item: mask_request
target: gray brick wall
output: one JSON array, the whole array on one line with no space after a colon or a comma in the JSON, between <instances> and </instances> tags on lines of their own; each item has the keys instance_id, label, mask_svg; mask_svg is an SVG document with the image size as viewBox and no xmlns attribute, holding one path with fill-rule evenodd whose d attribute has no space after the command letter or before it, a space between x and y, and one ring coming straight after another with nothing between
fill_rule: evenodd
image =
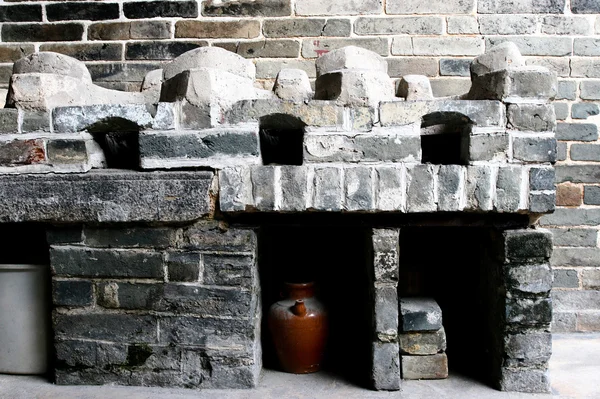
<instances>
[{"instance_id":1,"label":"gray brick wall","mask_svg":"<svg viewBox=\"0 0 600 399\"><path fill-rule=\"evenodd\" d=\"M11 0L0 4L0 97L4 99L14 60L37 51L56 51L84 60L97 83L105 87L138 91L145 73L184 52L199 46L222 46L256 62L259 83L269 89L280 66L304 69L311 79L315 78L314 62L317 57L330 50L348 45L367 47L387 57L391 76L396 79L407 74L419 73L430 76L435 96L459 95L469 90L468 62L493 44L508 40L517 42L529 65L542 65L556 71L560 78L555 110L558 119L557 214L543 218L541 224L551 226L557 237L557 251L553 261L556 277L556 301L569 296L595 296L595 300L572 300L562 313L558 312L555 324L557 330L600 330L600 305L598 286L590 282L600 271L600 245L597 238L600 227L600 145L598 138L600 87L600 2L588 0L521 0L517 1L473 0L418 1L378 0L324 2L315 0L274 0L269 2L188 0L128 1L122 0L64 2Z\"/></svg>"}]
</instances>

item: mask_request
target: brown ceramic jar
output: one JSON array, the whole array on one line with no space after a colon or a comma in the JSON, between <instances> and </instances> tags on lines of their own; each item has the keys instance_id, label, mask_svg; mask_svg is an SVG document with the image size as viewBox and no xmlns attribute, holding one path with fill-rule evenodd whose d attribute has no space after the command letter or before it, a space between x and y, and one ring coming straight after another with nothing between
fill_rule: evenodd
<instances>
[{"instance_id":1,"label":"brown ceramic jar","mask_svg":"<svg viewBox=\"0 0 600 399\"><path fill-rule=\"evenodd\" d=\"M328 330L327 317L324 307L314 296L314 283L303 283L299 284L285 283L286 298L273 304L269 310L268 321L269 327L280 364L284 371L297 374L313 373L319 370L323 359Z\"/></svg>"}]
</instances>

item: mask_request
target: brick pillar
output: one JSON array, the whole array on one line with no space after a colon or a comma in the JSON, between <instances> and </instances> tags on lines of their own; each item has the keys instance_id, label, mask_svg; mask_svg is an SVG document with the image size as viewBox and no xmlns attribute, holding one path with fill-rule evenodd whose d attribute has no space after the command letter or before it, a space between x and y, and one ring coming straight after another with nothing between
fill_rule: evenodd
<instances>
[{"instance_id":1,"label":"brick pillar","mask_svg":"<svg viewBox=\"0 0 600 399\"><path fill-rule=\"evenodd\" d=\"M372 291L374 340L372 346L372 357L371 380L375 390L400 390L400 372L398 338L398 304L397 289L399 270L399 231L395 229L373 229L372 236Z\"/></svg>"},{"instance_id":2,"label":"brick pillar","mask_svg":"<svg viewBox=\"0 0 600 399\"><path fill-rule=\"evenodd\" d=\"M549 261L552 251L552 236L549 231L540 229L505 230L499 238L501 242L499 254L500 266L499 273L503 290L500 299L505 309L499 309L503 317L501 324L501 336L497 341L500 356L498 360L498 384L500 389L506 391L531 392L550 392L548 376L548 363L552 350L550 327L552 316L552 306L550 295L553 277Z\"/></svg>"}]
</instances>

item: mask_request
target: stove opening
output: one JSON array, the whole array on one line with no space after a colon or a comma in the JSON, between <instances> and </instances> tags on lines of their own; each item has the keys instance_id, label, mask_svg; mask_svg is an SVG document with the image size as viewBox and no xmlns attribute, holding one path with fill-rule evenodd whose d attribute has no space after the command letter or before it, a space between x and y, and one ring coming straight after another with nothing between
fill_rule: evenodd
<instances>
[{"instance_id":1,"label":"stove opening","mask_svg":"<svg viewBox=\"0 0 600 399\"><path fill-rule=\"evenodd\" d=\"M263 165L302 165L303 161L303 144L304 128L305 124L297 118L283 114L273 114L260 118L259 128L260 148L262 157Z\"/></svg>"}]
</instances>

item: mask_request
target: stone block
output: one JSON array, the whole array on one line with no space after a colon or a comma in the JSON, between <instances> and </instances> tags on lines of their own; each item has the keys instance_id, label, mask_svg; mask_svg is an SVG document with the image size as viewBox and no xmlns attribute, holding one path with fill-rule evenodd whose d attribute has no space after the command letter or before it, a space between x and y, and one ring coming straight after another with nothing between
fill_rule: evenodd
<instances>
[{"instance_id":1,"label":"stone block","mask_svg":"<svg viewBox=\"0 0 600 399\"><path fill-rule=\"evenodd\" d=\"M157 321L155 316L131 314L96 314L92 313L80 314L64 314L54 313L53 318L54 331L56 339L75 339L98 340L117 342L142 343L155 343L157 339Z\"/></svg>"},{"instance_id":2,"label":"stone block","mask_svg":"<svg viewBox=\"0 0 600 399\"><path fill-rule=\"evenodd\" d=\"M373 229L372 244L373 242L373 261L375 282L380 283L396 283L398 280L399 266L399 234L398 230L392 229Z\"/></svg>"},{"instance_id":3,"label":"stone block","mask_svg":"<svg viewBox=\"0 0 600 399\"><path fill-rule=\"evenodd\" d=\"M600 146L592 144L572 144L571 149L570 155L572 160L577 161L600 161Z\"/></svg>"},{"instance_id":4,"label":"stone block","mask_svg":"<svg viewBox=\"0 0 600 399\"><path fill-rule=\"evenodd\" d=\"M444 379L448 377L448 364L447 355L443 353L423 356L415 356L401 355L402 370L402 378L408 380L433 379Z\"/></svg>"},{"instance_id":5,"label":"stone block","mask_svg":"<svg viewBox=\"0 0 600 399\"><path fill-rule=\"evenodd\" d=\"M557 87L556 74L543 67L533 66L526 66L524 67L513 67L473 77L472 87L469 93L469 98L474 99L481 99L500 100L510 103L520 103L524 102L543 103L556 97Z\"/></svg>"},{"instance_id":6,"label":"stone block","mask_svg":"<svg viewBox=\"0 0 600 399\"><path fill-rule=\"evenodd\" d=\"M522 131L545 132L553 132L556 127L556 114L552 105L540 104L509 104L507 113L508 123L508 128Z\"/></svg>"},{"instance_id":7,"label":"stone block","mask_svg":"<svg viewBox=\"0 0 600 399\"><path fill-rule=\"evenodd\" d=\"M445 78L441 77L443 78L431 79L432 90L435 97L451 97L458 96L462 97L468 93L471 87L471 83L470 79L466 78Z\"/></svg>"},{"instance_id":8,"label":"stone block","mask_svg":"<svg viewBox=\"0 0 600 399\"><path fill-rule=\"evenodd\" d=\"M287 100L297 102L309 101L312 98L313 94L309 79L307 74L305 71L298 69L282 69L277 75L273 89L276 95L283 100Z\"/></svg>"},{"instance_id":9,"label":"stone block","mask_svg":"<svg viewBox=\"0 0 600 399\"><path fill-rule=\"evenodd\" d=\"M533 213L550 213L554 211L556 202L556 196L555 192L531 192L529 195L529 211Z\"/></svg>"},{"instance_id":10,"label":"stone block","mask_svg":"<svg viewBox=\"0 0 600 399\"><path fill-rule=\"evenodd\" d=\"M531 265L511 267L510 266L506 272L507 282L507 288L512 291L518 291L523 293L538 294L543 294L549 292L552 287L553 277L552 270L548 264L544 264L542 265Z\"/></svg>"},{"instance_id":11,"label":"stone block","mask_svg":"<svg viewBox=\"0 0 600 399\"><path fill-rule=\"evenodd\" d=\"M165 260L167 268L167 273L168 281L175 282L197 282L201 280L201 270L203 267L200 254L193 252L179 252L172 251L167 252Z\"/></svg>"},{"instance_id":12,"label":"stone block","mask_svg":"<svg viewBox=\"0 0 600 399\"><path fill-rule=\"evenodd\" d=\"M586 311L578 312L577 317L577 321L576 330L583 332L593 332L598 331L600 324L600 312L596 311L590 311Z\"/></svg>"},{"instance_id":13,"label":"stone block","mask_svg":"<svg viewBox=\"0 0 600 399\"><path fill-rule=\"evenodd\" d=\"M93 297L93 290L91 281L79 280L60 280L54 279L52 286L52 301L54 306L79 307L89 306L92 305Z\"/></svg>"},{"instance_id":14,"label":"stone block","mask_svg":"<svg viewBox=\"0 0 600 399\"><path fill-rule=\"evenodd\" d=\"M252 185L250 175L250 169L246 167L238 166L224 168L218 172L219 184L219 198L220 210L224 212L244 211L246 207L252 205Z\"/></svg>"},{"instance_id":15,"label":"stone block","mask_svg":"<svg viewBox=\"0 0 600 399\"><path fill-rule=\"evenodd\" d=\"M322 74L318 77L315 83L315 99L324 100L335 100L338 104L346 106L376 106L382 101L390 101L394 96L392 82L387 74L382 72L356 69L344 70Z\"/></svg>"},{"instance_id":16,"label":"stone block","mask_svg":"<svg viewBox=\"0 0 600 399\"><path fill-rule=\"evenodd\" d=\"M521 67L525 66L525 61L515 43L509 42L505 42L493 46L483 54L474 59L471 65L471 73L478 76L506 69L510 67Z\"/></svg>"},{"instance_id":17,"label":"stone block","mask_svg":"<svg viewBox=\"0 0 600 399\"><path fill-rule=\"evenodd\" d=\"M342 169L337 167L318 167L314 169L314 197L312 200L312 206L315 210L326 211L340 211L342 207L343 188L342 183Z\"/></svg>"},{"instance_id":18,"label":"stone block","mask_svg":"<svg viewBox=\"0 0 600 399\"><path fill-rule=\"evenodd\" d=\"M493 194L495 186L494 175L492 167L480 165L475 166L473 165L467 167L467 175L465 185L466 189L465 198L466 200L465 209L470 210L491 211L493 208Z\"/></svg>"},{"instance_id":19,"label":"stone block","mask_svg":"<svg viewBox=\"0 0 600 399\"><path fill-rule=\"evenodd\" d=\"M485 47L483 38L477 37L454 37L450 36L432 37L422 37L418 36L413 38L413 47L414 55L445 56L475 56L483 53Z\"/></svg>"},{"instance_id":20,"label":"stone block","mask_svg":"<svg viewBox=\"0 0 600 399\"><path fill-rule=\"evenodd\" d=\"M537 17L530 15L480 15L478 19L480 27L480 33L486 35L528 35L535 34L537 30Z\"/></svg>"},{"instance_id":21,"label":"stone block","mask_svg":"<svg viewBox=\"0 0 600 399\"><path fill-rule=\"evenodd\" d=\"M584 204L591 205L600 205L600 187L594 186L586 186L584 192Z\"/></svg>"},{"instance_id":22,"label":"stone block","mask_svg":"<svg viewBox=\"0 0 600 399\"><path fill-rule=\"evenodd\" d=\"M572 119L586 119L591 116L594 116L600 114L600 106L595 103L576 103L578 104L573 104L571 109L572 111Z\"/></svg>"},{"instance_id":23,"label":"stone block","mask_svg":"<svg viewBox=\"0 0 600 399\"><path fill-rule=\"evenodd\" d=\"M450 34L479 34L479 24L476 17L472 16L448 16L447 19L447 32Z\"/></svg>"},{"instance_id":24,"label":"stone block","mask_svg":"<svg viewBox=\"0 0 600 399\"><path fill-rule=\"evenodd\" d=\"M579 278L577 270L571 269L554 269L553 272L554 277L553 280L553 288L579 288Z\"/></svg>"},{"instance_id":25,"label":"stone block","mask_svg":"<svg viewBox=\"0 0 600 399\"><path fill-rule=\"evenodd\" d=\"M308 193L307 186L308 170L306 167L288 166L278 166L279 171L281 192L281 200L280 211L304 211L307 206Z\"/></svg>"},{"instance_id":26,"label":"stone block","mask_svg":"<svg viewBox=\"0 0 600 399\"><path fill-rule=\"evenodd\" d=\"M440 17L430 17L402 17L388 18L366 17L359 17L354 23L354 29L357 34L362 35L399 35L403 34L412 35L441 35L443 32L443 19Z\"/></svg>"},{"instance_id":27,"label":"stone block","mask_svg":"<svg viewBox=\"0 0 600 399\"><path fill-rule=\"evenodd\" d=\"M567 143L565 142L557 142L557 161L565 161L567 158Z\"/></svg>"},{"instance_id":28,"label":"stone block","mask_svg":"<svg viewBox=\"0 0 600 399\"><path fill-rule=\"evenodd\" d=\"M380 342L396 342L398 337L398 303L397 290L396 286L375 286L374 291L374 309L373 313L374 321L374 330Z\"/></svg>"},{"instance_id":29,"label":"stone block","mask_svg":"<svg viewBox=\"0 0 600 399\"><path fill-rule=\"evenodd\" d=\"M200 251L241 252L253 252L256 248L256 235L254 231L250 229L231 228L225 222L209 221L201 221L183 229L181 233L181 239L178 243L178 247L185 250Z\"/></svg>"},{"instance_id":30,"label":"stone block","mask_svg":"<svg viewBox=\"0 0 600 399\"><path fill-rule=\"evenodd\" d=\"M160 318L160 329L159 342L163 344L193 346L207 346L220 347L224 349L234 348L249 351L254 339L255 334L257 334L251 320L225 319L208 317L186 316L165 316Z\"/></svg>"},{"instance_id":31,"label":"stone block","mask_svg":"<svg viewBox=\"0 0 600 399\"><path fill-rule=\"evenodd\" d=\"M597 183L600 178L600 171L596 165L561 165L556 168L556 181L560 183L561 182L570 181L574 183Z\"/></svg>"},{"instance_id":32,"label":"stone block","mask_svg":"<svg viewBox=\"0 0 600 399\"><path fill-rule=\"evenodd\" d=\"M439 66L437 61L435 58L425 57L402 57L400 58L388 58L388 66L389 64L388 72L389 76L396 78L400 78L405 75L416 75L414 74L424 75L430 77L434 77L438 75ZM392 47L396 50L394 52L398 51L398 48ZM396 40L393 43L398 44Z\"/></svg>"},{"instance_id":33,"label":"stone block","mask_svg":"<svg viewBox=\"0 0 600 399\"><path fill-rule=\"evenodd\" d=\"M597 308L597 304L600 299L600 291L596 290L555 290L551 293L554 306L554 310L558 312L569 312L573 313L576 311L587 311Z\"/></svg>"},{"instance_id":34,"label":"stone block","mask_svg":"<svg viewBox=\"0 0 600 399\"><path fill-rule=\"evenodd\" d=\"M180 20L175 23L175 38L235 38L246 39L257 38L260 34L260 22L256 20L235 20L229 21L199 20ZM217 49L220 47L204 47L205 50L210 49ZM214 55L206 58L214 58Z\"/></svg>"},{"instance_id":35,"label":"stone block","mask_svg":"<svg viewBox=\"0 0 600 399\"><path fill-rule=\"evenodd\" d=\"M596 80L585 81L585 80L580 82L580 98L584 100L600 100L600 91L599 93L600 83Z\"/></svg>"},{"instance_id":36,"label":"stone block","mask_svg":"<svg viewBox=\"0 0 600 399\"><path fill-rule=\"evenodd\" d=\"M0 109L0 134L5 133L18 133L18 111L15 109L3 108L5 109Z\"/></svg>"},{"instance_id":37,"label":"stone block","mask_svg":"<svg viewBox=\"0 0 600 399\"><path fill-rule=\"evenodd\" d=\"M46 240L48 244L59 244L63 243L76 244L82 243L83 240L82 229L80 226L59 227L49 227L46 231Z\"/></svg>"},{"instance_id":38,"label":"stone block","mask_svg":"<svg viewBox=\"0 0 600 399\"><path fill-rule=\"evenodd\" d=\"M44 141L40 139L27 139L23 140L19 139L13 139L15 140L0 141L0 166L7 166L30 165L42 163L46 161L47 155L45 150Z\"/></svg>"},{"instance_id":39,"label":"stone block","mask_svg":"<svg viewBox=\"0 0 600 399\"><path fill-rule=\"evenodd\" d=\"M163 266L162 255L156 251L132 249L123 250L111 249L92 249L83 247L53 246L50 251L50 261L53 272L58 276L93 277L123 277L163 279Z\"/></svg>"},{"instance_id":40,"label":"stone block","mask_svg":"<svg viewBox=\"0 0 600 399\"><path fill-rule=\"evenodd\" d=\"M435 0L426 5L422 3L404 2L397 0L391 0L386 3L386 12L389 14L470 14L474 10L475 4L475 0L469 0L465 1L459 0L453 0L447 1Z\"/></svg>"},{"instance_id":41,"label":"stone block","mask_svg":"<svg viewBox=\"0 0 600 399\"><path fill-rule=\"evenodd\" d=\"M515 43L523 55L530 56L570 56L572 53L572 39L567 37L553 36L514 35L516 36L490 36L486 37L486 46L490 47L491 46L508 41Z\"/></svg>"},{"instance_id":42,"label":"stone block","mask_svg":"<svg viewBox=\"0 0 600 399\"><path fill-rule=\"evenodd\" d=\"M400 331L404 332L425 331L437 331L442 328L442 312L439 306L434 299L430 298L400 298L399 302L400 316Z\"/></svg>"},{"instance_id":43,"label":"stone block","mask_svg":"<svg viewBox=\"0 0 600 399\"><path fill-rule=\"evenodd\" d=\"M522 392L533 393L546 393L550 392L550 384L547 371L536 369L524 369L518 368L514 369L508 368L502 368L499 386L502 391Z\"/></svg>"},{"instance_id":44,"label":"stone block","mask_svg":"<svg viewBox=\"0 0 600 399\"><path fill-rule=\"evenodd\" d=\"M146 248L166 248L175 243L176 234L178 229L157 227L141 227L119 228L99 227L85 226L83 232L84 238L84 242L86 246L103 248L107 247L130 248L135 248L139 247Z\"/></svg>"},{"instance_id":45,"label":"stone block","mask_svg":"<svg viewBox=\"0 0 600 399\"><path fill-rule=\"evenodd\" d=\"M462 210L463 195L466 173L466 168L458 165L440 165L438 172L438 183L437 187L438 191L437 195L438 201L438 211L457 211Z\"/></svg>"},{"instance_id":46,"label":"stone block","mask_svg":"<svg viewBox=\"0 0 600 399\"><path fill-rule=\"evenodd\" d=\"M387 166L377 166L375 169L375 173L378 183L376 186L376 209L384 211L405 211L406 205L406 193L405 186L406 176L405 169L401 167Z\"/></svg>"},{"instance_id":47,"label":"stone block","mask_svg":"<svg viewBox=\"0 0 600 399\"><path fill-rule=\"evenodd\" d=\"M84 366L89 367L104 367L110 365L123 364L127 362L128 349L126 344L113 343L103 342L105 343L75 340L58 340L55 344L57 358L64 364L56 368L59 368Z\"/></svg>"},{"instance_id":48,"label":"stone block","mask_svg":"<svg viewBox=\"0 0 600 399\"><path fill-rule=\"evenodd\" d=\"M297 15L307 16L316 15L323 15L327 16L334 15L354 15L377 14L381 13L382 9L382 0L370 0L362 1L358 4L351 0L341 0L330 4L315 0L298 0L295 8Z\"/></svg>"},{"instance_id":49,"label":"stone block","mask_svg":"<svg viewBox=\"0 0 600 399\"><path fill-rule=\"evenodd\" d=\"M574 312L560 312L554 311L553 317L552 328L552 333L571 332L576 332L577 316Z\"/></svg>"},{"instance_id":50,"label":"stone block","mask_svg":"<svg viewBox=\"0 0 600 399\"><path fill-rule=\"evenodd\" d=\"M472 59L452 58L444 58L440 60L439 68L440 72L440 76L463 76L465 77L470 76L470 66L472 63Z\"/></svg>"},{"instance_id":51,"label":"stone block","mask_svg":"<svg viewBox=\"0 0 600 399\"><path fill-rule=\"evenodd\" d=\"M552 234L549 230L543 229L524 229L522 230L506 230L503 234L504 238L503 259L508 262L518 264L531 259L548 260L552 254Z\"/></svg>"},{"instance_id":52,"label":"stone block","mask_svg":"<svg viewBox=\"0 0 600 399\"><path fill-rule=\"evenodd\" d=\"M46 112L23 112L22 114L21 133L40 132L50 132L50 114ZM0 128L1 129L8 129L12 128L11 124L9 123ZM0 123L2 123L3 119L0 115Z\"/></svg>"},{"instance_id":53,"label":"stone block","mask_svg":"<svg viewBox=\"0 0 600 399\"><path fill-rule=\"evenodd\" d=\"M574 77L585 78L600 78L600 63L598 63L597 58L590 58L586 57L576 58L575 57L571 63L571 71L570 76ZM600 55L600 41L598 42L593 42L593 48L589 47L585 49L586 52L593 53L597 56ZM584 51L582 48L580 51Z\"/></svg>"},{"instance_id":54,"label":"stone block","mask_svg":"<svg viewBox=\"0 0 600 399\"><path fill-rule=\"evenodd\" d=\"M596 269L586 269L582 271L581 277L582 285L582 289L592 290L596 290L600 289L600 271Z\"/></svg>"},{"instance_id":55,"label":"stone block","mask_svg":"<svg viewBox=\"0 0 600 399\"><path fill-rule=\"evenodd\" d=\"M529 182L530 190L555 190L555 172L553 168L545 167L534 167L529 170Z\"/></svg>"},{"instance_id":56,"label":"stone block","mask_svg":"<svg viewBox=\"0 0 600 399\"><path fill-rule=\"evenodd\" d=\"M149 169L197 166L206 166L214 168L220 168L238 164L260 164L258 133L258 129L256 125L208 129L197 131L185 131L174 134L170 132L154 131L147 131L140 134L139 140L141 167Z\"/></svg>"},{"instance_id":57,"label":"stone block","mask_svg":"<svg viewBox=\"0 0 600 399\"><path fill-rule=\"evenodd\" d=\"M559 77L569 77L571 74L571 66L569 61L567 58L559 57L550 57L540 56L538 57L528 57L526 61L526 65L531 66L537 66L544 67L552 71L555 71Z\"/></svg>"},{"instance_id":58,"label":"stone block","mask_svg":"<svg viewBox=\"0 0 600 399\"><path fill-rule=\"evenodd\" d=\"M344 171L344 209L351 211L370 211L374 209L373 187L374 183L372 176L372 169L369 167L356 167L352 168L345 168Z\"/></svg>"},{"instance_id":59,"label":"stone block","mask_svg":"<svg viewBox=\"0 0 600 399\"><path fill-rule=\"evenodd\" d=\"M581 248L556 248L551 259L553 266L580 266L594 267L598 266L598 256L600 256L600 248L587 248L583 247Z\"/></svg>"},{"instance_id":60,"label":"stone block","mask_svg":"<svg viewBox=\"0 0 600 399\"><path fill-rule=\"evenodd\" d=\"M88 152L85 140L47 140L46 147L48 162L54 164L84 164L88 162Z\"/></svg>"},{"instance_id":61,"label":"stone block","mask_svg":"<svg viewBox=\"0 0 600 399\"><path fill-rule=\"evenodd\" d=\"M255 279L257 270L255 258L251 255L229 254L213 254L215 255L203 254L203 283L210 285L253 287L256 283Z\"/></svg>"},{"instance_id":62,"label":"stone block","mask_svg":"<svg viewBox=\"0 0 600 399\"><path fill-rule=\"evenodd\" d=\"M556 162L557 156L557 143L553 136L529 136L531 135L521 136L513 135L512 140L513 154L513 158L525 162L530 162L539 163L548 162L552 163Z\"/></svg>"},{"instance_id":63,"label":"stone block","mask_svg":"<svg viewBox=\"0 0 600 399\"><path fill-rule=\"evenodd\" d=\"M558 184L556 189L557 193L557 206L578 206L582 204L583 196L583 191L582 186L573 184L567 182L567 183Z\"/></svg>"},{"instance_id":64,"label":"stone block","mask_svg":"<svg viewBox=\"0 0 600 399\"><path fill-rule=\"evenodd\" d=\"M283 59L276 60L258 59L256 61L256 75L257 79L272 79L276 77L280 70L285 68L290 69L299 69L305 71L309 78L313 79L316 77L315 62L314 60L305 60Z\"/></svg>"},{"instance_id":65,"label":"stone block","mask_svg":"<svg viewBox=\"0 0 600 399\"><path fill-rule=\"evenodd\" d=\"M251 168L252 196L253 194L253 206L260 211L270 211L275 210L275 166L256 166Z\"/></svg>"},{"instance_id":66,"label":"stone block","mask_svg":"<svg viewBox=\"0 0 600 399\"><path fill-rule=\"evenodd\" d=\"M598 139L598 127L596 124L584 123L558 123L556 131L556 138L559 140L595 141Z\"/></svg>"},{"instance_id":67,"label":"stone block","mask_svg":"<svg viewBox=\"0 0 600 399\"><path fill-rule=\"evenodd\" d=\"M499 134L470 134L466 140L468 146L467 161L471 162L476 161L484 161L501 162L506 160L509 148L509 136L504 133Z\"/></svg>"},{"instance_id":68,"label":"stone block","mask_svg":"<svg viewBox=\"0 0 600 399\"><path fill-rule=\"evenodd\" d=\"M419 100L432 100L433 96L430 82L426 76L420 75L406 75L401 78L398 86L397 95L404 98L408 101Z\"/></svg>"},{"instance_id":69,"label":"stone block","mask_svg":"<svg viewBox=\"0 0 600 399\"><path fill-rule=\"evenodd\" d=\"M126 18L131 19L140 19L160 17L169 17L192 18L198 17L198 4L194 1L137 1L135 2L126 2L123 6L123 12Z\"/></svg>"},{"instance_id":70,"label":"stone block","mask_svg":"<svg viewBox=\"0 0 600 399\"><path fill-rule=\"evenodd\" d=\"M576 14L596 14L600 13L600 6L595 2L591 0L572 0L571 5L571 11Z\"/></svg>"},{"instance_id":71,"label":"stone block","mask_svg":"<svg viewBox=\"0 0 600 399\"><path fill-rule=\"evenodd\" d=\"M397 343L386 343L374 342L372 345L372 360L371 379L374 389L379 390L395 391L399 390L401 385L399 352Z\"/></svg>"},{"instance_id":72,"label":"stone block","mask_svg":"<svg viewBox=\"0 0 600 399\"><path fill-rule=\"evenodd\" d=\"M552 319L552 300L548 298L542 298L534 299L513 297L506 300L506 322L509 324L516 324L524 326L549 326Z\"/></svg>"},{"instance_id":73,"label":"stone block","mask_svg":"<svg viewBox=\"0 0 600 399\"><path fill-rule=\"evenodd\" d=\"M582 225L593 226L600 223L600 211L596 209L559 208L553 213L555 214L544 216L541 220L541 225L571 226L578 226Z\"/></svg>"},{"instance_id":74,"label":"stone block","mask_svg":"<svg viewBox=\"0 0 600 399\"><path fill-rule=\"evenodd\" d=\"M576 98L577 86L577 82L570 80L559 80L558 82L556 99L559 100L563 99L564 100L569 100L574 101Z\"/></svg>"},{"instance_id":75,"label":"stone block","mask_svg":"<svg viewBox=\"0 0 600 399\"><path fill-rule=\"evenodd\" d=\"M436 168L432 165L417 165L406 168L406 180L407 194L406 198L407 208L407 212L433 212L437 210L437 205L435 201L435 195L434 176L437 172Z\"/></svg>"},{"instance_id":76,"label":"stone block","mask_svg":"<svg viewBox=\"0 0 600 399\"><path fill-rule=\"evenodd\" d=\"M498 173L496 183L496 196L494 200L494 208L499 212L515 212L524 208L525 199L522 198L521 191L521 185L523 177L523 168L516 166L503 166L498 169Z\"/></svg>"},{"instance_id":77,"label":"stone block","mask_svg":"<svg viewBox=\"0 0 600 399\"><path fill-rule=\"evenodd\" d=\"M595 247L597 242L598 231L593 229L579 228L554 228L549 230L553 233L554 245L558 246L579 247Z\"/></svg>"},{"instance_id":78,"label":"stone block","mask_svg":"<svg viewBox=\"0 0 600 399\"><path fill-rule=\"evenodd\" d=\"M439 330L434 332L418 332L400 333L398 336L400 355L432 355L446 351L446 335L443 327Z\"/></svg>"}]
</instances>

